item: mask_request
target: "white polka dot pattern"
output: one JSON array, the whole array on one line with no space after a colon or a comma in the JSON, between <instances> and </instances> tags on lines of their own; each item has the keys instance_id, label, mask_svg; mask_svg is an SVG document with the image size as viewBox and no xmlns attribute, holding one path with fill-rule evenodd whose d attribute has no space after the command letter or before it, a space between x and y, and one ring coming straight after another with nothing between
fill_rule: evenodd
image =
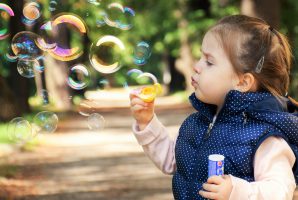
<instances>
[{"instance_id":1,"label":"white polka dot pattern","mask_svg":"<svg viewBox=\"0 0 298 200\"><path fill-rule=\"evenodd\" d=\"M297 113L293 113L283 112L287 109L283 106L290 102L283 104L278 103L277 99L269 93L265 92L252 93L243 93L233 90L228 93L226 97L225 103L216 120L210 132L206 137L207 128L211 122L216 110L216 106L203 103L197 99L193 93L190 97L191 104L199 111L192 114L185 120L180 128L176 144L175 151L177 170L174 175L172 183L174 197L179 200L200 199L204 199L197 193L202 187L202 183L206 182L208 174L208 155L213 154L220 154L225 156L225 161L224 172L249 181L254 181L253 166L253 161L254 153L262 142L270 136L274 136L283 137L290 145L297 156L298 154L298 120Z\"/></svg>"}]
</instances>

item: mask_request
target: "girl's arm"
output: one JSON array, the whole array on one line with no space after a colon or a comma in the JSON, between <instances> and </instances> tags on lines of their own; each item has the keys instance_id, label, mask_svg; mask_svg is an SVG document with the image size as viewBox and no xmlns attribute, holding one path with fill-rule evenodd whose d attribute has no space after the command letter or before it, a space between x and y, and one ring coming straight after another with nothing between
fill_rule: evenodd
<instances>
[{"instance_id":1,"label":"girl's arm","mask_svg":"<svg viewBox=\"0 0 298 200\"><path fill-rule=\"evenodd\" d=\"M133 131L136 138L138 142L142 147L145 153L163 173L168 174L173 174L176 169L176 165L175 156L174 152L176 139L171 139L168 134L167 130L165 128L157 118L155 114L153 118L150 122L145 128L144 130L140 131L136 122L133 125Z\"/></svg>"},{"instance_id":2,"label":"girl's arm","mask_svg":"<svg viewBox=\"0 0 298 200\"><path fill-rule=\"evenodd\" d=\"M294 191L296 187L295 179L292 170L292 168L295 162L295 158L294 154L289 146L284 139L275 137L269 137L261 144L257 151L255 155L254 162L254 170L255 182L248 182L244 180L230 175L231 177L233 188L229 200L239 200L237 199L246 200L292 200Z\"/></svg>"}]
</instances>

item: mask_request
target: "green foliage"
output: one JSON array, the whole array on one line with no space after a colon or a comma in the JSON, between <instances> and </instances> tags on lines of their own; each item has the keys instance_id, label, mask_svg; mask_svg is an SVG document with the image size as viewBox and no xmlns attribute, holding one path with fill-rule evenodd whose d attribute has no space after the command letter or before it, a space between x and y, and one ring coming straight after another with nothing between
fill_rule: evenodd
<instances>
[{"instance_id":1,"label":"green foliage","mask_svg":"<svg viewBox=\"0 0 298 200\"><path fill-rule=\"evenodd\" d=\"M12 143L12 141L8 138L7 131L6 132L7 125L5 124L0 124L0 143Z\"/></svg>"}]
</instances>

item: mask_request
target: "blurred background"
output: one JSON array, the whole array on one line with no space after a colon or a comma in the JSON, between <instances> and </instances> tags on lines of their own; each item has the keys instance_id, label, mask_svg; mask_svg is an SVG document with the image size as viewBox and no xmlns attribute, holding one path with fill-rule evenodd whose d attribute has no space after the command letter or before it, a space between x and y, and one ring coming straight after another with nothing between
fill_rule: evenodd
<instances>
[{"instance_id":1,"label":"blurred background","mask_svg":"<svg viewBox=\"0 0 298 200\"><path fill-rule=\"evenodd\" d=\"M156 112L160 119L168 128L171 136L176 135L182 122L193 110L188 103L188 97L192 91L191 80L193 63L200 57L200 47L204 34L216 21L225 16L240 13L264 19L273 27L287 36L293 49L293 61L289 95L298 100L298 67L296 61L298 57L298 2L294 0L209 0L143 1L129 0L125 1L91 0L20 0L8 1L2 0L0 4L0 182L0 199L158 199L173 199L171 192L171 176L163 175L145 156L130 130L133 122L129 109L129 94L133 89L147 87L146 91L141 91L145 99L156 99Z\"/></svg>"}]
</instances>

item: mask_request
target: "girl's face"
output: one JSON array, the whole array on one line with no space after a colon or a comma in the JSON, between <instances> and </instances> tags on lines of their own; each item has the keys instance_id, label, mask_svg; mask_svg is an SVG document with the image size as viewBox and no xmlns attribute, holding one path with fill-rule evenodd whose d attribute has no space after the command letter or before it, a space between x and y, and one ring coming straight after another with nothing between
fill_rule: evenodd
<instances>
[{"instance_id":1,"label":"girl's face","mask_svg":"<svg viewBox=\"0 0 298 200\"><path fill-rule=\"evenodd\" d=\"M236 88L237 84L239 83L239 79L237 74L219 42L216 38L213 33L207 32L203 40L201 50L202 56L199 61L195 64L194 69L195 73L192 77L192 84L195 90L195 94L197 98L206 103L217 105L219 109L222 107L225 99L226 94L231 90Z\"/></svg>"}]
</instances>

